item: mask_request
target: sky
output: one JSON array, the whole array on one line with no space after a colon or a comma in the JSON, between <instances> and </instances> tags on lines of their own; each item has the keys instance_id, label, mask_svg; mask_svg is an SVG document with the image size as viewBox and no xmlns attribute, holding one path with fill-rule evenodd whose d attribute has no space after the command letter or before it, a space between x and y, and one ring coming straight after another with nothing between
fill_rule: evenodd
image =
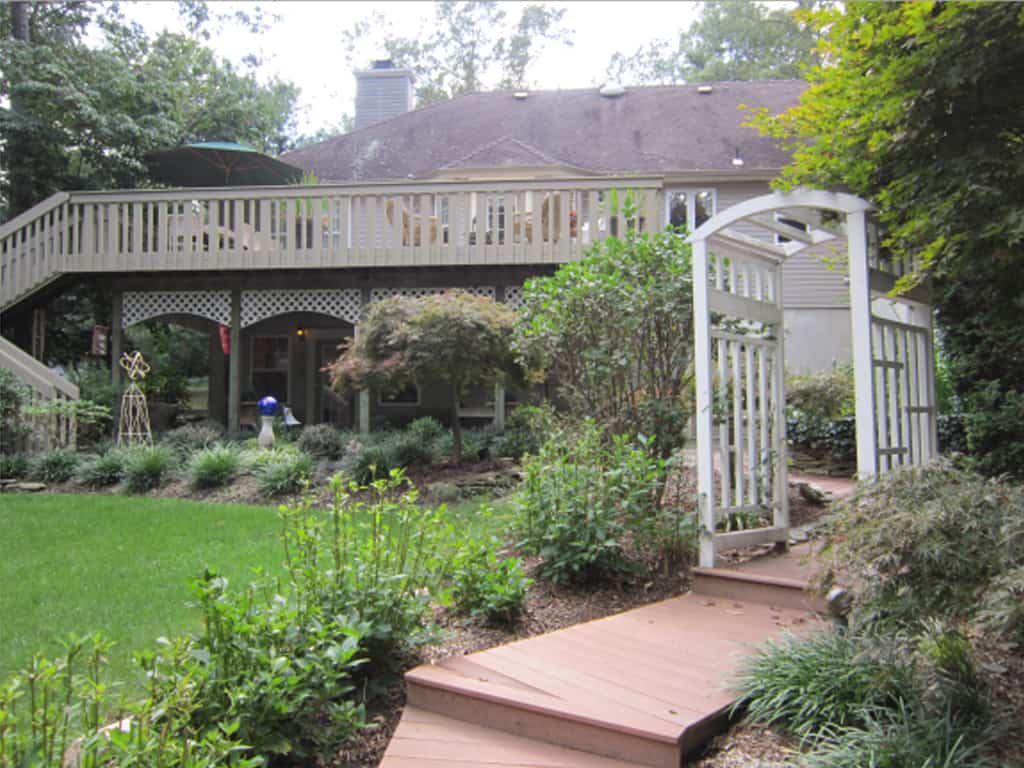
<instances>
[{"instance_id":1,"label":"sky","mask_svg":"<svg viewBox=\"0 0 1024 768\"><path fill-rule=\"evenodd\" d=\"M431 2L261 2L260 7L281 17L268 32L258 36L239 29L227 29L209 43L222 57L239 62L247 53L259 53L265 61L259 72L261 79L277 75L298 85L302 92L299 104L298 131L303 134L339 124L343 114L354 114L355 83L342 42L342 32L360 18L367 18L375 10L385 15L399 35L413 37L422 31L433 14ZM590 87L602 83L609 59L616 50L629 54L653 40L674 38L679 29L687 28L700 12L698 2L645 2L622 0L591 2L576 0L569 2L549 2L549 6L567 9L562 25L575 31L573 47L549 44L529 73L530 79L545 89ZM127 16L143 25L151 35L167 28L182 32L175 2L129 2L122 6ZM524 2L502 2L511 21L517 19ZM213 11L227 11L244 3L210 3ZM366 63L380 53L370 44L366 45Z\"/></svg>"}]
</instances>

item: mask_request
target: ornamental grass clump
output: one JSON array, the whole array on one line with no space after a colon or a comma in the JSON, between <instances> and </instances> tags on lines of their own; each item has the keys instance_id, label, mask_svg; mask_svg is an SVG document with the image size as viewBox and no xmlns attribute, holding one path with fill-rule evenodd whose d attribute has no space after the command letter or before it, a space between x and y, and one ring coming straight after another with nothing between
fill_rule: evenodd
<instances>
[{"instance_id":1,"label":"ornamental grass clump","mask_svg":"<svg viewBox=\"0 0 1024 768\"><path fill-rule=\"evenodd\" d=\"M229 445L216 445L193 454L188 466L188 474L190 483L193 488L198 490L215 488L223 486L232 482L238 474L241 466L241 452L237 447Z\"/></svg>"},{"instance_id":2,"label":"ornamental grass clump","mask_svg":"<svg viewBox=\"0 0 1024 768\"><path fill-rule=\"evenodd\" d=\"M220 425L214 422L203 422L192 424L187 424L169 431L162 437L162 443L172 449L182 457L186 457L191 454L211 447L222 439L224 430Z\"/></svg>"},{"instance_id":3,"label":"ornamental grass clump","mask_svg":"<svg viewBox=\"0 0 1024 768\"><path fill-rule=\"evenodd\" d=\"M124 471L124 483L127 490L132 493L144 493L159 487L169 479L177 462L177 455L168 447L161 445L127 449L125 456Z\"/></svg>"},{"instance_id":4,"label":"ornamental grass clump","mask_svg":"<svg viewBox=\"0 0 1024 768\"><path fill-rule=\"evenodd\" d=\"M111 448L93 459L84 461L77 471L76 478L79 483L91 488L107 487L121 482L124 477L126 453L118 448Z\"/></svg>"},{"instance_id":5,"label":"ornamental grass clump","mask_svg":"<svg viewBox=\"0 0 1024 768\"><path fill-rule=\"evenodd\" d=\"M257 457L252 471L257 480L259 489L262 494L269 497L299 493L309 484L315 469L315 463L313 457L299 450L277 449L273 451L267 451L264 456Z\"/></svg>"},{"instance_id":6,"label":"ornamental grass clump","mask_svg":"<svg viewBox=\"0 0 1024 768\"><path fill-rule=\"evenodd\" d=\"M303 428L296 443L299 450L320 459L336 460L342 456L352 436L337 429L329 424L318 424Z\"/></svg>"}]
</instances>

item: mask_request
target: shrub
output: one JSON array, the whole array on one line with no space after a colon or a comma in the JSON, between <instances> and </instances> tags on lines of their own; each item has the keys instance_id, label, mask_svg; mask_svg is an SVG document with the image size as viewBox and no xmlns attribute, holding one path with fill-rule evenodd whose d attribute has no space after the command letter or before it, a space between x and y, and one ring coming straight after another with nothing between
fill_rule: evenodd
<instances>
[{"instance_id":1,"label":"shrub","mask_svg":"<svg viewBox=\"0 0 1024 768\"><path fill-rule=\"evenodd\" d=\"M29 477L36 481L48 483L63 483L71 480L79 463L79 455L73 450L69 449L57 448L38 455L30 461L29 470Z\"/></svg>"},{"instance_id":2,"label":"shrub","mask_svg":"<svg viewBox=\"0 0 1024 768\"><path fill-rule=\"evenodd\" d=\"M482 542L467 546L454 558L452 565L452 584L449 599L456 611L474 616L481 616L489 622L511 624L519 614L525 603L532 580L525 576L521 561L516 557L499 558L496 549L496 542Z\"/></svg>"},{"instance_id":3,"label":"shrub","mask_svg":"<svg viewBox=\"0 0 1024 768\"><path fill-rule=\"evenodd\" d=\"M329 424L318 424L303 428L297 440L297 446L300 450L317 458L335 460L342 456L349 441L346 435Z\"/></svg>"},{"instance_id":4,"label":"shrub","mask_svg":"<svg viewBox=\"0 0 1024 768\"><path fill-rule=\"evenodd\" d=\"M83 485L94 488L110 486L119 482L124 478L125 456L124 451L114 448L108 450L92 459L82 463L77 474L77 481Z\"/></svg>"},{"instance_id":5,"label":"shrub","mask_svg":"<svg viewBox=\"0 0 1024 768\"><path fill-rule=\"evenodd\" d=\"M313 457L301 451L285 451L267 452L269 458L259 461L253 469L253 474L257 479L260 492L266 496L274 496L299 493L307 486L312 477L315 467Z\"/></svg>"},{"instance_id":6,"label":"shrub","mask_svg":"<svg viewBox=\"0 0 1024 768\"><path fill-rule=\"evenodd\" d=\"M11 479L18 479L26 477L29 473L30 465L29 459L25 454L21 453L10 454L0 453L0 478Z\"/></svg>"},{"instance_id":7,"label":"shrub","mask_svg":"<svg viewBox=\"0 0 1024 768\"><path fill-rule=\"evenodd\" d=\"M462 442L462 463L473 463L483 458L487 450L490 435L478 430L463 430L461 434ZM437 454L454 460L454 439L451 433L447 431L437 442Z\"/></svg>"},{"instance_id":8,"label":"shrub","mask_svg":"<svg viewBox=\"0 0 1024 768\"><path fill-rule=\"evenodd\" d=\"M457 545L456 533L444 515L445 508L421 508L416 490L407 483L400 469L365 486L353 482L346 486L339 475L331 480L332 501L327 516L312 515L306 504L285 510L286 547L293 553L287 564L292 581L301 593L316 596L324 615L349 614L357 616L363 631L361 646L372 671L399 672L401 652L434 638L428 622L431 595L438 595L449 568L444 555Z\"/></svg>"},{"instance_id":9,"label":"shrub","mask_svg":"<svg viewBox=\"0 0 1024 768\"><path fill-rule=\"evenodd\" d=\"M409 424L404 431L407 434L419 440L423 445L432 445L444 436L447 431L443 425L435 418L427 416L416 419Z\"/></svg>"},{"instance_id":10,"label":"shrub","mask_svg":"<svg viewBox=\"0 0 1024 768\"><path fill-rule=\"evenodd\" d=\"M826 521L831 543L825 553L825 584L839 574L854 598L852 618L859 624L886 622L916 626L926 617L967 618L977 609L977 595L993 578L1024 562L1024 531L1017 521L1024 519L1024 489L1009 483L991 480L961 469L944 460L922 467L900 469L859 487L853 496L837 505Z\"/></svg>"},{"instance_id":11,"label":"shrub","mask_svg":"<svg viewBox=\"0 0 1024 768\"><path fill-rule=\"evenodd\" d=\"M388 463L393 467L425 466L434 463L437 457L436 440L424 440L423 435L413 431L406 431L396 435L386 442L384 447L388 454ZM464 432L464 451L470 443L465 437L468 433Z\"/></svg>"},{"instance_id":12,"label":"shrub","mask_svg":"<svg viewBox=\"0 0 1024 768\"><path fill-rule=\"evenodd\" d=\"M343 461L343 470L352 480L361 485L366 485L376 479L387 477L392 468L397 468L394 463L394 454L389 450L387 445L381 442L361 442L357 439L350 443Z\"/></svg>"},{"instance_id":13,"label":"shrub","mask_svg":"<svg viewBox=\"0 0 1024 768\"><path fill-rule=\"evenodd\" d=\"M556 430L556 421L553 409L548 406L539 407L535 406L520 405L511 412L507 421L505 430L502 434L495 436L491 442L491 451L493 455L519 459L525 454L536 454L547 437Z\"/></svg>"},{"instance_id":14,"label":"shrub","mask_svg":"<svg viewBox=\"0 0 1024 768\"><path fill-rule=\"evenodd\" d=\"M132 493L144 493L159 487L167 480L176 463L176 454L169 448L162 445L132 448L126 451L124 465L124 479L126 489Z\"/></svg>"},{"instance_id":15,"label":"shrub","mask_svg":"<svg viewBox=\"0 0 1024 768\"><path fill-rule=\"evenodd\" d=\"M193 453L209 448L219 441L224 433L220 425L214 422L202 422L200 423L187 424L168 431L163 436L161 442L173 450L180 456L184 458Z\"/></svg>"},{"instance_id":16,"label":"shrub","mask_svg":"<svg viewBox=\"0 0 1024 768\"><path fill-rule=\"evenodd\" d=\"M188 472L191 486L196 489L208 489L222 486L230 483L238 473L241 465L241 453L239 449L233 446L214 446L193 454L188 467Z\"/></svg>"},{"instance_id":17,"label":"shrub","mask_svg":"<svg viewBox=\"0 0 1024 768\"><path fill-rule=\"evenodd\" d=\"M1020 565L997 576L988 586L983 596L977 619L979 625L986 631L1024 645L1024 565Z\"/></svg>"},{"instance_id":18,"label":"shrub","mask_svg":"<svg viewBox=\"0 0 1024 768\"><path fill-rule=\"evenodd\" d=\"M878 644L854 635L832 631L822 631L805 638L789 636L777 641L771 639L745 661L737 680L740 697L735 707L746 706L751 719L768 724L780 724L803 739L813 741L834 728L864 725L864 712L874 710L893 710L914 693L913 668L894 644Z\"/></svg>"},{"instance_id":19,"label":"shrub","mask_svg":"<svg viewBox=\"0 0 1024 768\"><path fill-rule=\"evenodd\" d=\"M617 436L608 442L603 431L592 422L587 422L578 428L559 432L543 446L537 456L531 456L524 463L524 478L519 504L519 526L527 549L542 557L537 573L558 583L598 580L621 576L635 570L625 551L626 521L643 519L656 507L665 462L649 455L643 447L634 447L625 436Z\"/></svg>"},{"instance_id":20,"label":"shrub","mask_svg":"<svg viewBox=\"0 0 1024 768\"><path fill-rule=\"evenodd\" d=\"M791 413L799 412L812 421L833 421L837 419L854 415L855 406L854 373L852 365L845 365L827 370L800 374L788 373L786 384L786 404Z\"/></svg>"}]
</instances>

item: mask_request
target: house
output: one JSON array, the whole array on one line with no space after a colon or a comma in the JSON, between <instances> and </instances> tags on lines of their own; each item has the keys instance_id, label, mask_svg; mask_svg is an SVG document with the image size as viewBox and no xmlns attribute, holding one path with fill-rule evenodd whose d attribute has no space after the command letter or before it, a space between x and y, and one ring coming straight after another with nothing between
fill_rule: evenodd
<instances>
[{"instance_id":1,"label":"house","mask_svg":"<svg viewBox=\"0 0 1024 768\"><path fill-rule=\"evenodd\" d=\"M26 350L39 352L45 336L45 301L79 280L100 280L115 296L110 345L115 356L123 349L122 330L151 317L186 324L210 333L210 413L236 429L251 417L255 397L270 393L289 405L301 421L367 426L377 415L400 421L426 413L447 416L445 397L428 386L394 394L364 393L346 403L331 393L321 369L357 329L360 314L370 302L391 295L418 295L457 287L515 305L529 276L549 274L561 263L580 258L591 242L626 229L612 191L634 193L640 229L651 232L669 223L695 228L716 212L765 192L788 158L773 142L745 125L748 108L765 107L776 113L795 103L805 84L797 81L736 82L701 85L477 93L412 110L412 75L385 62L358 74L356 131L285 154L281 159L316 175L320 185L59 193L0 228L0 318L6 331ZM843 279L814 256L793 258L785 264L785 312L790 368L814 368L850 358L848 292ZM487 391L466 399L463 416L501 419L506 394Z\"/></svg>"}]
</instances>

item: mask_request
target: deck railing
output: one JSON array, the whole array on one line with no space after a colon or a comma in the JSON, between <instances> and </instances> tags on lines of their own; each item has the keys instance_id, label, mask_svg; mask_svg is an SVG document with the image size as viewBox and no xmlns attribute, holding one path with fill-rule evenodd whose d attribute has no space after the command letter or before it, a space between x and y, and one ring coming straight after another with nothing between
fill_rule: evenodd
<instances>
[{"instance_id":1,"label":"deck railing","mask_svg":"<svg viewBox=\"0 0 1024 768\"><path fill-rule=\"evenodd\" d=\"M28 389L30 403L34 404L54 400L79 400L79 388L62 377L0 335L0 368L10 370L18 381ZM26 441L27 445L14 448L40 450L55 447L74 447L76 442L76 423L74 417L58 412L54 415L32 417L31 429Z\"/></svg>"},{"instance_id":2,"label":"deck railing","mask_svg":"<svg viewBox=\"0 0 1024 768\"><path fill-rule=\"evenodd\" d=\"M590 243L631 226L650 231L662 225L661 178L606 177L571 180L395 183L254 188L151 190L59 193L0 228L0 310L64 273L227 270L454 265L486 265L561 262L579 258ZM627 191L633 192L636 222L626 222L622 210Z\"/></svg>"}]
</instances>

